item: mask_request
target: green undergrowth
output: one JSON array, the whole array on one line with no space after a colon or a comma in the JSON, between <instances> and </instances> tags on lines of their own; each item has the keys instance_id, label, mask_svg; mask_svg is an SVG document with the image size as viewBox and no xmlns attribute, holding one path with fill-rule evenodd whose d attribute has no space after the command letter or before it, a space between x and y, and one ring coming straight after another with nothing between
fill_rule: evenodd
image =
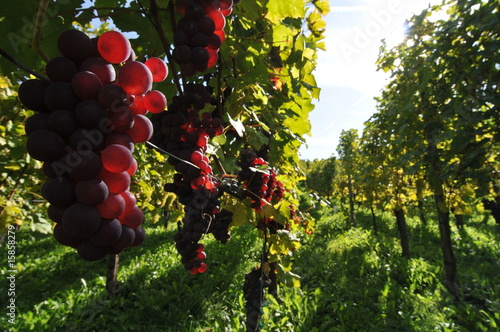
<instances>
[{"instance_id":1,"label":"green undergrowth","mask_svg":"<svg viewBox=\"0 0 500 332\"><path fill-rule=\"evenodd\" d=\"M422 226L417 219L409 218L411 259L402 258L394 218L389 214L378 215L379 232L372 232L370 215L358 212L359 227L351 228L342 215L326 210L319 219L314 234L302 238L303 246L293 255L294 272L301 276L301 289L279 287L279 300L267 296L262 310L261 331L498 331L500 324L499 230L492 219L487 223L480 222L482 218L470 218L462 230L453 229L455 253L457 257L461 298L452 298L441 283L443 273L437 225L429 215L429 225ZM175 229L159 226L147 226L148 237L142 246L129 249L120 255L119 290L109 299L105 289L106 261L86 262L80 260L72 249L56 245L52 237L23 230L16 232L18 271L16 275L16 325L9 324L5 314L0 317L0 331L245 331L245 311L242 291L245 273L250 272L259 262L262 243L252 228L244 227L234 230L232 239L224 246L211 239L205 240L209 271L192 277L181 265L172 240ZM2 303L7 303L6 273L3 269L0 284ZM5 243L0 257L2 266L7 266Z\"/></svg>"},{"instance_id":2,"label":"green undergrowth","mask_svg":"<svg viewBox=\"0 0 500 332\"><path fill-rule=\"evenodd\" d=\"M443 275L442 260L437 222L430 216L428 225L422 226L417 218L408 218L410 238L411 259L401 257L401 251L395 219L389 213L378 216L379 231L375 233L371 228L372 223L369 214L358 213L359 228L350 228L344 217L337 215L323 217L319 223L314 236L296 258L297 271L303 278L302 291L311 293L314 289L317 294L316 313L310 317L309 331L498 331L500 327L500 240L499 228L492 219L487 223L483 223L481 218L470 218L463 229L457 230L454 226L454 248L458 266L458 275L461 297L457 300L449 294L441 282Z\"/></svg>"}]
</instances>

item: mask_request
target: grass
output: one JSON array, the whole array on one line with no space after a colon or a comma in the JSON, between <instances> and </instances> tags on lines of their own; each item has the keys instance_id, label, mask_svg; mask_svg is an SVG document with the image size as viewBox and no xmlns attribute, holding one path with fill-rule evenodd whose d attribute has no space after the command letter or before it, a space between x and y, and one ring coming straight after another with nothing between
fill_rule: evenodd
<instances>
[{"instance_id":1,"label":"grass","mask_svg":"<svg viewBox=\"0 0 500 332\"><path fill-rule=\"evenodd\" d=\"M411 259L401 258L394 218L385 214L379 216L379 232L375 235L370 228L371 222L368 214L358 213L360 228L349 228L343 216L324 210L314 235L303 238L303 247L290 258L294 263L294 272L302 276L301 289L280 287L280 300L268 297L263 308L262 331L497 331L500 325L500 251L498 227L491 220L486 224L472 217L462 231L454 229L454 248L458 263L461 299L453 299L441 285L442 267L437 226L431 223L423 228L415 218L409 218ZM72 249L56 245L52 237L23 230L16 232L18 271L16 275L16 325L8 324L6 315L0 316L0 331L245 331L245 315L242 289L245 276L259 261L261 243L253 229L244 227L234 230L232 239L224 246L211 239L205 242L209 265L208 273L192 276L183 269L171 240L174 231L160 226L147 226L148 237L142 246L125 251L120 257L120 290L110 299L104 291L106 261L86 262L80 260ZM2 303L7 303L7 280L3 269L0 284ZM1 248L0 265L7 266L5 245Z\"/></svg>"}]
</instances>

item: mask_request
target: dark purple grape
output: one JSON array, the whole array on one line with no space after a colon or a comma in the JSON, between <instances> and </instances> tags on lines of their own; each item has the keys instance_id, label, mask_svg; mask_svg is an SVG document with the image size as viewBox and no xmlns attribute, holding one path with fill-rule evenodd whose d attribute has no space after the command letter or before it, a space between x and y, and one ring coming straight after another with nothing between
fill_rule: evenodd
<instances>
[{"instance_id":1,"label":"dark purple grape","mask_svg":"<svg viewBox=\"0 0 500 332\"><path fill-rule=\"evenodd\" d=\"M101 104L101 105L107 109L111 109L112 110L125 104L127 100L127 95L123 89L119 85L110 84L102 87L98 95L98 100Z\"/></svg>"},{"instance_id":2,"label":"dark purple grape","mask_svg":"<svg viewBox=\"0 0 500 332\"><path fill-rule=\"evenodd\" d=\"M206 36L210 36L214 34L215 29L215 25L214 21L210 18L205 16L198 21L198 28L199 32L205 34Z\"/></svg>"},{"instance_id":3,"label":"dark purple grape","mask_svg":"<svg viewBox=\"0 0 500 332\"><path fill-rule=\"evenodd\" d=\"M134 247L138 246L142 244L145 238L145 230L143 229L144 228L140 226L134 229L135 235L135 239L129 247Z\"/></svg>"},{"instance_id":4,"label":"dark purple grape","mask_svg":"<svg viewBox=\"0 0 500 332\"><path fill-rule=\"evenodd\" d=\"M177 30L174 34L174 45L176 46L187 45L189 42L189 36L182 30Z\"/></svg>"},{"instance_id":5,"label":"dark purple grape","mask_svg":"<svg viewBox=\"0 0 500 332\"><path fill-rule=\"evenodd\" d=\"M134 115L128 107L123 106L110 111L109 111L107 116L109 121L109 128L115 132L124 133L131 129L134 123Z\"/></svg>"},{"instance_id":6,"label":"dark purple grape","mask_svg":"<svg viewBox=\"0 0 500 332\"><path fill-rule=\"evenodd\" d=\"M54 222L57 223L61 223L62 221L62 217L66 209L66 207L62 207L54 205L55 204L50 204L47 210L48 217Z\"/></svg>"},{"instance_id":7,"label":"dark purple grape","mask_svg":"<svg viewBox=\"0 0 500 332\"><path fill-rule=\"evenodd\" d=\"M57 43L58 48L61 54L66 57L73 61L76 65L80 65L84 60L92 56L94 52L94 47L93 43L89 37L84 33L78 30L71 29L63 32L59 37Z\"/></svg>"},{"instance_id":8,"label":"dark purple grape","mask_svg":"<svg viewBox=\"0 0 500 332\"><path fill-rule=\"evenodd\" d=\"M65 57L57 57L51 59L46 65L45 67L47 75L51 81L56 82L71 82L72 77L78 72L77 66L69 59Z\"/></svg>"},{"instance_id":9,"label":"dark purple grape","mask_svg":"<svg viewBox=\"0 0 500 332\"><path fill-rule=\"evenodd\" d=\"M42 129L34 132L29 135L26 144L27 150L30 155L35 159L42 161L53 161L57 159L65 153L65 142L63 138L57 134L52 131Z\"/></svg>"},{"instance_id":10,"label":"dark purple grape","mask_svg":"<svg viewBox=\"0 0 500 332\"><path fill-rule=\"evenodd\" d=\"M77 251L79 256L83 259L87 261L95 261L105 258L108 253L109 248L101 247L99 247L95 245L88 240L85 240L78 246Z\"/></svg>"},{"instance_id":11,"label":"dark purple grape","mask_svg":"<svg viewBox=\"0 0 500 332\"><path fill-rule=\"evenodd\" d=\"M46 88L51 84L47 82L37 79L32 79L23 82L19 87L18 92L18 96L21 102L26 108L39 112L49 112L49 108L45 105L44 96Z\"/></svg>"},{"instance_id":12,"label":"dark purple grape","mask_svg":"<svg viewBox=\"0 0 500 332\"><path fill-rule=\"evenodd\" d=\"M102 164L101 159L96 153L86 150L81 151L76 151L66 154L63 161L64 164L67 168L69 174L74 180L79 181L95 178L102 168Z\"/></svg>"},{"instance_id":13,"label":"dark purple grape","mask_svg":"<svg viewBox=\"0 0 500 332\"><path fill-rule=\"evenodd\" d=\"M44 101L47 107L52 111L63 109L65 110L74 111L75 108L80 101L78 97L75 94L72 88L70 83L64 82L55 82L50 85L45 89L44 96Z\"/></svg>"},{"instance_id":14,"label":"dark purple grape","mask_svg":"<svg viewBox=\"0 0 500 332\"><path fill-rule=\"evenodd\" d=\"M81 71L74 75L71 81L71 85L75 93L81 100L92 99L96 100L99 92L103 85L100 78L92 72L88 71Z\"/></svg>"},{"instance_id":15,"label":"dark purple grape","mask_svg":"<svg viewBox=\"0 0 500 332\"><path fill-rule=\"evenodd\" d=\"M122 231L122 226L118 219L104 219L101 223L100 227L96 233L89 238L90 242L99 247L108 247L113 245L120 239Z\"/></svg>"},{"instance_id":16,"label":"dark purple grape","mask_svg":"<svg viewBox=\"0 0 500 332\"><path fill-rule=\"evenodd\" d=\"M84 100L79 103L75 109L75 114L79 124L84 128L89 129L100 129L105 126L105 122L107 118L107 112L105 108L101 106L101 104L94 100Z\"/></svg>"},{"instance_id":17,"label":"dark purple grape","mask_svg":"<svg viewBox=\"0 0 500 332\"><path fill-rule=\"evenodd\" d=\"M91 236L97 232L101 224L101 216L96 207L91 206L79 203L75 203L67 208L63 215L62 223L61 223L68 235L76 238L83 239Z\"/></svg>"},{"instance_id":18,"label":"dark purple grape","mask_svg":"<svg viewBox=\"0 0 500 332\"><path fill-rule=\"evenodd\" d=\"M202 6L201 6L197 4L192 4L186 8L185 15L186 18L190 20L197 21L198 21L205 16L205 11Z\"/></svg>"},{"instance_id":19,"label":"dark purple grape","mask_svg":"<svg viewBox=\"0 0 500 332\"><path fill-rule=\"evenodd\" d=\"M105 147L109 146L113 144L118 144L124 146L130 150L132 153L134 150L134 144L130 135L123 133L114 132L106 136L104 145Z\"/></svg>"},{"instance_id":20,"label":"dark purple grape","mask_svg":"<svg viewBox=\"0 0 500 332\"><path fill-rule=\"evenodd\" d=\"M78 123L74 112L69 111L65 110L58 110L51 113L48 118L48 128L53 131L60 135L60 136L64 138L68 138L72 133L78 129Z\"/></svg>"},{"instance_id":21,"label":"dark purple grape","mask_svg":"<svg viewBox=\"0 0 500 332\"><path fill-rule=\"evenodd\" d=\"M66 207L74 203L76 199L75 192L74 193L75 186L75 182L71 179L67 177L60 177L58 178L53 178L47 181L42 187L41 191L42 195L49 203L62 207Z\"/></svg>"},{"instance_id":22,"label":"dark purple grape","mask_svg":"<svg viewBox=\"0 0 500 332\"><path fill-rule=\"evenodd\" d=\"M87 150L96 152L100 152L103 148L104 144L104 137L103 132L97 129L90 129L92 130L84 129L77 129L69 138L69 142L72 149L79 151Z\"/></svg>"},{"instance_id":23,"label":"dark purple grape","mask_svg":"<svg viewBox=\"0 0 500 332\"><path fill-rule=\"evenodd\" d=\"M209 43L209 37L206 35L202 33L198 32L192 37L190 41L190 45L193 47L206 47Z\"/></svg>"},{"instance_id":24,"label":"dark purple grape","mask_svg":"<svg viewBox=\"0 0 500 332\"><path fill-rule=\"evenodd\" d=\"M25 131L27 135L29 135L38 130L45 129L45 130L49 129L48 123L49 115L46 113L37 113L33 115L29 117L28 117L25 123Z\"/></svg>"},{"instance_id":25,"label":"dark purple grape","mask_svg":"<svg viewBox=\"0 0 500 332\"><path fill-rule=\"evenodd\" d=\"M104 85L108 84L116 80L116 72L112 64L101 58L95 57L86 59L81 65L80 68L81 71L88 71L92 72L98 76L102 83Z\"/></svg>"},{"instance_id":26,"label":"dark purple grape","mask_svg":"<svg viewBox=\"0 0 500 332\"><path fill-rule=\"evenodd\" d=\"M198 32L198 24L195 22L191 20L188 20L183 23L181 29L185 32L187 36L191 37Z\"/></svg>"},{"instance_id":27,"label":"dark purple grape","mask_svg":"<svg viewBox=\"0 0 500 332\"><path fill-rule=\"evenodd\" d=\"M196 66L200 66L205 65L208 63L209 57L209 53L205 48L201 47L196 47L192 49L191 62Z\"/></svg>"},{"instance_id":28,"label":"dark purple grape","mask_svg":"<svg viewBox=\"0 0 500 332\"><path fill-rule=\"evenodd\" d=\"M174 60L179 63L181 64L185 63L189 63L191 60L191 49L189 46L185 45L181 45L177 47L176 47L173 53Z\"/></svg>"},{"instance_id":29,"label":"dark purple grape","mask_svg":"<svg viewBox=\"0 0 500 332\"><path fill-rule=\"evenodd\" d=\"M109 194L109 189L107 185L101 179L97 178L94 178L86 180L80 181L76 184L75 189L75 195L77 200L81 203L89 205L97 205L103 203L107 198Z\"/></svg>"},{"instance_id":30,"label":"dark purple grape","mask_svg":"<svg viewBox=\"0 0 500 332\"><path fill-rule=\"evenodd\" d=\"M124 225L122 225L122 230L121 235L118 241L113 244L112 247L118 250L122 250L128 247L134 242L136 235L135 231L131 227Z\"/></svg>"},{"instance_id":31,"label":"dark purple grape","mask_svg":"<svg viewBox=\"0 0 500 332\"><path fill-rule=\"evenodd\" d=\"M83 241L84 240L69 235L64 229L63 225L59 223L54 227L53 233L54 237L58 243L75 248L77 248Z\"/></svg>"}]
</instances>

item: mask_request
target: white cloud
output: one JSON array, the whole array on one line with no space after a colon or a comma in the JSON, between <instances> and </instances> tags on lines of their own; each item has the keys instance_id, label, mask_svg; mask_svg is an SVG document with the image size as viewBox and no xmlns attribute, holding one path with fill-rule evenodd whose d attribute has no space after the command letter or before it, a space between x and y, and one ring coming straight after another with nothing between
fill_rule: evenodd
<instances>
[{"instance_id":1,"label":"white cloud","mask_svg":"<svg viewBox=\"0 0 500 332\"><path fill-rule=\"evenodd\" d=\"M381 40L385 38L388 43L394 45L404 38L405 28L404 24L406 19L411 17L412 13L417 13L428 7L429 0L406 1L400 0L365 0L366 6L343 6L333 7L332 13L327 17L327 29L325 42L327 49L327 53L320 53L318 59L319 65L315 75L319 86L323 88L330 87L346 87L355 89L368 94L378 94L389 75L376 71L375 63L378 57ZM353 20L353 25L339 27L336 23L342 13ZM434 0L434 3L441 2Z\"/></svg>"},{"instance_id":2,"label":"white cloud","mask_svg":"<svg viewBox=\"0 0 500 332\"><path fill-rule=\"evenodd\" d=\"M313 137L306 137L308 148L301 148L301 158L309 159L330 157L335 152L342 129L358 128L360 136L362 131L364 122L368 120L375 110L375 103L372 98L379 95L389 77L389 73L377 72L375 63L378 57L381 39L385 38L393 44L403 40L405 20L427 8L429 3L437 4L441 2L437 0L364 0L364 6L343 6L349 1L340 1L339 6L333 7L327 18L326 42L327 52L318 53L318 65L315 75L318 85L322 90L321 94L322 99L316 103L316 108L311 115L312 131ZM345 96L338 91L346 91Z\"/></svg>"}]
</instances>

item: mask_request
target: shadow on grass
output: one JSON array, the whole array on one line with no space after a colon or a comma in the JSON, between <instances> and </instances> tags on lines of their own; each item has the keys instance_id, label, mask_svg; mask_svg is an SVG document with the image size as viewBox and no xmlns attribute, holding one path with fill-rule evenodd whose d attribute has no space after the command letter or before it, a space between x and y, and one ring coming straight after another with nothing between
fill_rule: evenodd
<instances>
[{"instance_id":1,"label":"shadow on grass","mask_svg":"<svg viewBox=\"0 0 500 332\"><path fill-rule=\"evenodd\" d=\"M314 237L300 252L300 257L296 259L297 273L303 276L302 285L305 292L310 293L317 289L321 290L316 311L308 317L308 327L316 327L320 331L410 331L414 329L411 315L418 311L413 302L406 298L411 281L409 261L398 254L397 229L392 229L390 223L395 226L395 221L385 218L379 221L379 232L375 235L371 228L371 216L361 214L358 220L360 227L352 228L341 226L345 221L342 217L328 218L319 222ZM310 262L322 262L315 265Z\"/></svg>"},{"instance_id":2,"label":"shadow on grass","mask_svg":"<svg viewBox=\"0 0 500 332\"><path fill-rule=\"evenodd\" d=\"M20 329L27 329L30 325L44 330L79 331L101 330L118 331L166 331L186 331L200 324L215 325L230 324L235 315L241 318L243 314L238 302L243 287L244 275L259 262L259 246L256 235L252 235L248 229L241 230L225 246L212 240L206 241L205 249L210 270L202 275L190 275L181 264L172 239L174 232L152 228L142 246L125 250L120 256L119 274L120 288L109 300L104 289L104 281L106 270L106 260L87 262L80 260L74 251L61 248L51 239L42 245L38 242L47 240L40 239L31 245L26 245L25 250L30 251L36 248L36 253L31 253L25 258L36 262L19 274L19 312L29 318ZM38 257L52 256L56 256L49 262L41 260L36 263ZM53 316L44 322L36 317L37 314ZM82 286L81 278L87 281L87 286ZM62 307L56 310L50 306Z\"/></svg>"}]
</instances>

